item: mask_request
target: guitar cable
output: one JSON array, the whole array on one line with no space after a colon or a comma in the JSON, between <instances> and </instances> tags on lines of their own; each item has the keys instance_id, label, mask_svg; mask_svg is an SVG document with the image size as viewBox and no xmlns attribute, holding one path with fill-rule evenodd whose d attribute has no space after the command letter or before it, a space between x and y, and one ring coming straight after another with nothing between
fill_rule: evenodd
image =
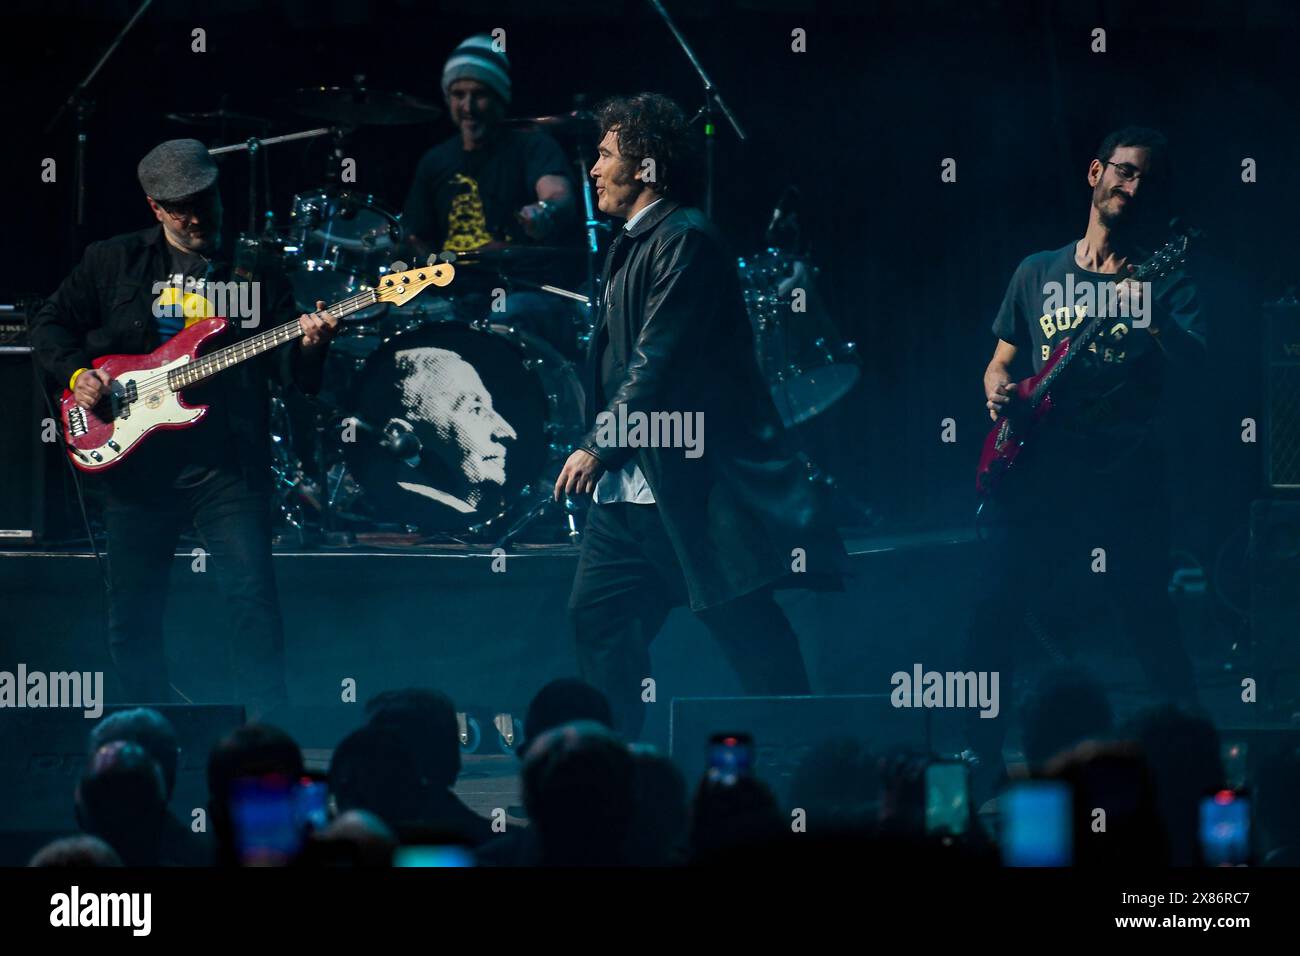
<instances>
[{"instance_id":1,"label":"guitar cable","mask_svg":"<svg viewBox=\"0 0 1300 956\"><path fill-rule=\"evenodd\" d=\"M86 536L91 548L104 592L105 601L110 600L111 588L106 569L98 547L88 515L80 474L72 462L72 453L67 444L63 430L57 426L61 418L53 406L51 395L33 347L31 367L34 385L42 395L49 418L46 420L54 423L59 443L63 452L62 457L72 479ZM109 660L113 661L110 648Z\"/></svg>"}]
</instances>

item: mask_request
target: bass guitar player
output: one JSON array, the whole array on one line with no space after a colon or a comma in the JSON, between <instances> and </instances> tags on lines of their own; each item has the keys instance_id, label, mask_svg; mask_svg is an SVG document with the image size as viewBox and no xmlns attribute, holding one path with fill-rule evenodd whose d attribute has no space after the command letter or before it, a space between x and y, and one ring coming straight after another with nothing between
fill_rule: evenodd
<instances>
[{"instance_id":1,"label":"bass guitar player","mask_svg":"<svg viewBox=\"0 0 1300 956\"><path fill-rule=\"evenodd\" d=\"M1157 406L1167 374L1174 365L1196 361L1204 351L1197 292L1183 267L1153 269L1139 238L1155 207L1166 169L1166 138L1155 130L1130 126L1107 135L1086 171L1092 199L1085 234L1062 247L1029 255L1016 268L992 327L998 342L982 379L989 416L1003 428L1023 413L1032 390L1013 373L1023 363L1036 374L1062 357L1061 342L1073 338L1081 345L1064 377L1051 383L1050 415L994 486L981 461L981 531L987 551L981 595L965 640L966 669L999 672L1001 687L1011 694L1013 675L1049 594L1066 589L1072 600L1113 606L1123 634L1110 644L1133 648L1151 686L1160 698L1189 703L1196 698L1192 667L1181 642L1167 586L1170 573L1170 523ZM1007 717L967 721L967 744L979 757L983 785L993 784L1002 770L1001 749ZM997 427L985 448L985 460L996 442ZM1003 716L1018 711L1004 701ZM1133 281L1132 276L1157 277L1152 281Z\"/></svg>"},{"instance_id":2,"label":"bass guitar player","mask_svg":"<svg viewBox=\"0 0 1300 956\"><path fill-rule=\"evenodd\" d=\"M320 387L325 353L338 318L322 311L298 316L302 335L194 389L189 401L207 403L209 410L193 428L156 431L138 452L100 476L108 543L109 643L126 701L144 704L182 701L169 682L164 646L163 613L178 535L187 527L197 530L205 552L192 567L215 580L231 613L232 654L239 697L252 720L263 718L286 702L282 626L271 556L269 382L273 378L311 394ZM78 264L44 305L33 325L31 341L40 364L83 410L94 409L112 397L112 376L91 364L108 353L148 353L214 312L203 295L206 284L248 280L256 291L257 322L232 321L225 342L293 318L293 299L287 283L277 275L238 275L220 259L222 209L216 164L201 143L191 139L166 141L149 152L138 165L138 178L158 226L91 244ZM91 612L84 627L97 631L103 626Z\"/></svg>"}]
</instances>

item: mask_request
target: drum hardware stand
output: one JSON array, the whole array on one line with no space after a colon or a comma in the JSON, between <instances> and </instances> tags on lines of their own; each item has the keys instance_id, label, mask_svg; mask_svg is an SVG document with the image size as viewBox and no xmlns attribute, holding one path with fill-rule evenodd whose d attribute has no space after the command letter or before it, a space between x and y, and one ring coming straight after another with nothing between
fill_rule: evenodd
<instances>
[{"instance_id":1,"label":"drum hardware stand","mask_svg":"<svg viewBox=\"0 0 1300 956\"><path fill-rule=\"evenodd\" d=\"M216 156L245 150L248 154L249 182L249 233L257 235L260 218L257 195L257 159L262 147L288 142L319 137L333 133L337 136L340 131L335 127L325 127L267 138L249 137L246 142L208 149L209 155Z\"/></svg>"},{"instance_id":2,"label":"drum hardware stand","mask_svg":"<svg viewBox=\"0 0 1300 956\"><path fill-rule=\"evenodd\" d=\"M842 501L865 522L867 528L880 524L881 517L874 509L851 494L842 487L834 475L822 468L805 452L801 450L795 453L796 458L804 468L807 480L822 487Z\"/></svg>"},{"instance_id":3,"label":"drum hardware stand","mask_svg":"<svg viewBox=\"0 0 1300 956\"><path fill-rule=\"evenodd\" d=\"M714 208L715 153L716 145L715 116L719 112L724 116L742 143L746 141L747 137L731 110L727 106L690 46L669 15L660 0L649 0L650 4L669 29L687 57L703 84L705 103L691 120L692 124L702 118L704 122L706 168L705 197L705 215L713 220Z\"/></svg>"},{"instance_id":4,"label":"drum hardware stand","mask_svg":"<svg viewBox=\"0 0 1300 956\"><path fill-rule=\"evenodd\" d=\"M494 543L493 549L508 550L523 531L539 518L561 506L564 512L566 532L570 542L575 547L579 545L581 537L575 518L582 508L570 495L565 495L562 506L555 501L552 494L546 493L536 505L514 523L499 540Z\"/></svg>"},{"instance_id":5,"label":"drum hardware stand","mask_svg":"<svg viewBox=\"0 0 1300 956\"><path fill-rule=\"evenodd\" d=\"M341 182L342 168L342 162L347 152L345 145L347 137L353 130L341 126L331 127L333 142L327 156L327 166L324 176L324 182L329 184L350 185Z\"/></svg>"},{"instance_id":6,"label":"drum hardware stand","mask_svg":"<svg viewBox=\"0 0 1300 956\"><path fill-rule=\"evenodd\" d=\"M599 253L599 233L602 229L608 233L612 230L611 223L597 219L592 184L582 154L582 142L577 143L578 154L575 161L582 194L585 215L584 226L587 240L585 248L587 287L592 293L592 297L583 297L584 313L583 332L579 337L583 351L595 330L595 297L597 290L597 279L596 258Z\"/></svg>"}]
</instances>

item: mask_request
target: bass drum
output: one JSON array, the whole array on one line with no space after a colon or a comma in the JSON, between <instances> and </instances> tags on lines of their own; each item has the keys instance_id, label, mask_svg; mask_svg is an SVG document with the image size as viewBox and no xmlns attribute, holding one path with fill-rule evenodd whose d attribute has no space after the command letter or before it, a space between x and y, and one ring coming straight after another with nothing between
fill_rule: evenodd
<instances>
[{"instance_id":1,"label":"bass drum","mask_svg":"<svg viewBox=\"0 0 1300 956\"><path fill-rule=\"evenodd\" d=\"M542 340L509 326L486 323L443 322L402 331L388 338L365 359L348 402L354 440L343 442L345 462L362 492L362 505L372 520L414 527L422 532L479 535L549 495L565 458L582 433L583 390L573 364Z\"/></svg>"}]
</instances>

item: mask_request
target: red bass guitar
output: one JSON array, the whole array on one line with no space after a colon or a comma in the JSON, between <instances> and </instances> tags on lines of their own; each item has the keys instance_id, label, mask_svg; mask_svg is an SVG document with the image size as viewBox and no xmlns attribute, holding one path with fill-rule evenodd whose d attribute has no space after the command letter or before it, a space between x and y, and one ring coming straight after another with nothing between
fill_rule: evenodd
<instances>
[{"instance_id":1,"label":"red bass guitar","mask_svg":"<svg viewBox=\"0 0 1300 956\"><path fill-rule=\"evenodd\" d=\"M107 355L94 360L93 367L107 373L112 380L109 393L92 409L82 409L67 389L60 400L60 415L68 453L75 466L86 472L101 471L121 462L146 438L158 429L184 429L199 423L209 406L190 406L183 401L180 391L235 365L291 341L303 334L297 319L200 357L199 346L228 327L227 318L214 317L193 323L148 355ZM329 306L326 311L339 318L383 302L401 306L429 286L446 286L454 279L454 267L443 262L433 266L385 274L375 288Z\"/></svg>"},{"instance_id":2,"label":"red bass guitar","mask_svg":"<svg viewBox=\"0 0 1300 956\"><path fill-rule=\"evenodd\" d=\"M1105 316L1093 316L1076 336L1065 338L1054 348L1047 361L1038 373L1015 384L1015 390L1007 411L998 417L983 444L976 477L976 491L985 500L995 493L1005 475L1025 449L1051 420L1054 406L1053 391L1078 355L1086 352L1106 325ZM1189 239L1197 234L1195 230L1187 229L1178 234L1127 277L1140 282L1158 278L1183 264Z\"/></svg>"}]
</instances>

